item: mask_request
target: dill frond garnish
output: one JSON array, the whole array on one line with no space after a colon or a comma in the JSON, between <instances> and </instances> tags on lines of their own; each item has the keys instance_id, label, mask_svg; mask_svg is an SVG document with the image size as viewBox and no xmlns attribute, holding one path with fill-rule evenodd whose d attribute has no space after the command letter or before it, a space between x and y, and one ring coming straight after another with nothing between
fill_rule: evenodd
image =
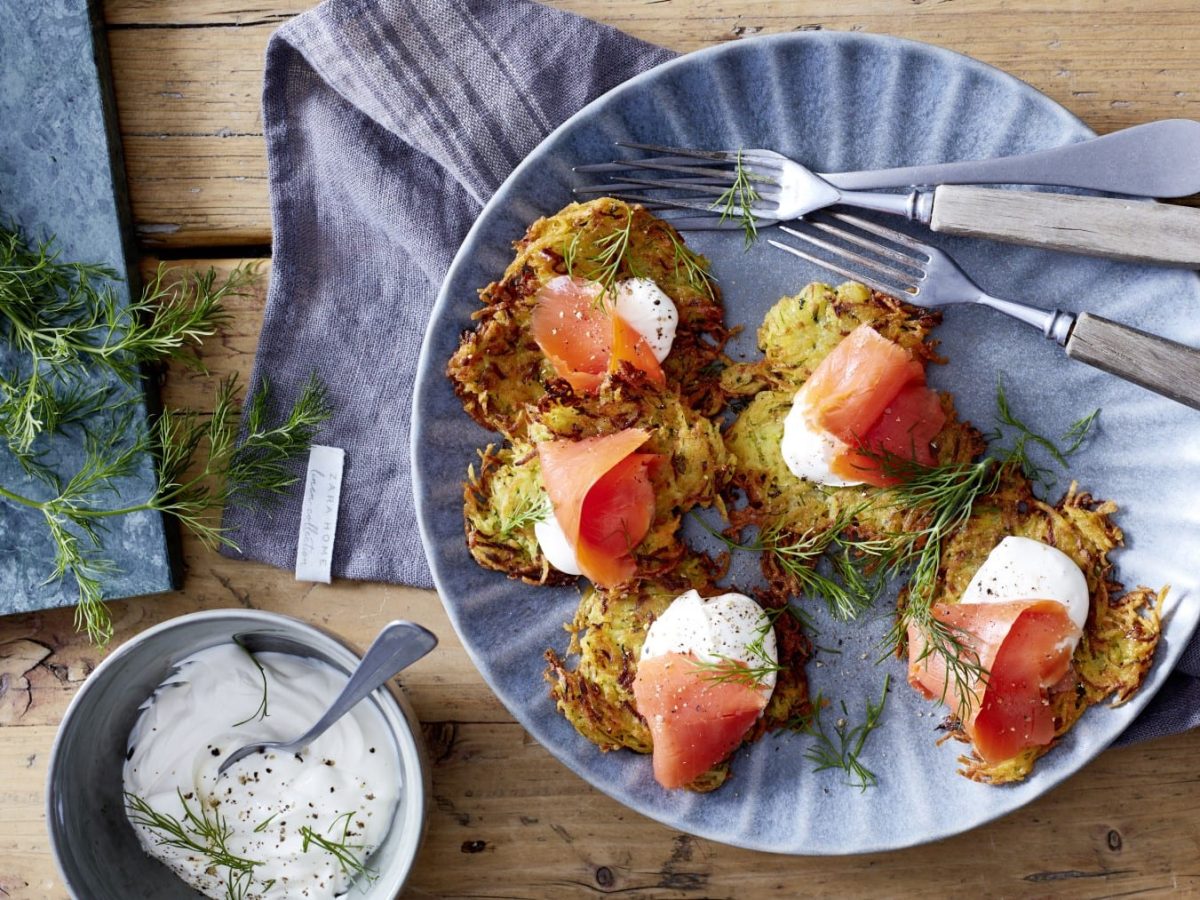
<instances>
[{"instance_id":1,"label":"dill frond garnish","mask_svg":"<svg viewBox=\"0 0 1200 900\"><path fill-rule=\"evenodd\" d=\"M9 447L20 453L28 452L39 435L63 425L80 382L96 371L109 372L128 384L137 382L142 364L178 358L197 368L201 363L191 351L228 319L223 301L246 290L258 277L256 266L238 267L219 285L213 269L168 282L166 268L160 267L139 296L124 306L114 288L116 274L104 266L62 262L52 240L32 247L18 230L0 227L0 338L24 358L23 374L7 376L0 392L0 428Z\"/></svg>"},{"instance_id":2,"label":"dill frond garnish","mask_svg":"<svg viewBox=\"0 0 1200 900\"><path fill-rule=\"evenodd\" d=\"M595 303L603 309L616 302L616 283L623 267L628 269L628 255L631 238L633 221L633 211L629 210L626 215L624 225L615 229L595 242L596 251L590 261L595 268L592 279L600 284L601 288Z\"/></svg>"},{"instance_id":3,"label":"dill frond garnish","mask_svg":"<svg viewBox=\"0 0 1200 900\"><path fill-rule=\"evenodd\" d=\"M759 538L761 550L770 554L783 573L795 581L803 593L820 599L834 618L843 621L855 620L872 605L878 593L879 580L869 578L865 570L851 555L851 547L846 543L843 533L853 513L845 513L824 530L811 529L796 537L777 527L770 529ZM827 575L819 569L823 562L827 562L833 574Z\"/></svg>"},{"instance_id":4,"label":"dill frond garnish","mask_svg":"<svg viewBox=\"0 0 1200 900\"><path fill-rule=\"evenodd\" d=\"M757 238L757 223L751 206L761 198L753 184L753 178L743 165L741 149L736 157L734 179L730 187L713 202L712 206L714 210L720 209L720 222L733 218L739 219L745 234L745 245L748 249Z\"/></svg>"},{"instance_id":5,"label":"dill frond garnish","mask_svg":"<svg viewBox=\"0 0 1200 900\"><path fill-rule=\"evenodd\" d=\"M693 664L705 671L705 680L716 683L731 682L741 683L751 687L761 687L770 675L785 671L786 667L780 664L768 651L765 644L766 636L771 633L776 619L790 609L789 605L770 609L762 609L763 621L752 639L746 646L746 659L738 659L718 654L716 661L696 660Z\"/></svg>"},{"instance_id":6,"label":"dill frond garnish","mask_svg":"<svg viewBox=\"0 0 1200 900\"><path fill-rule=\"evenodd\" d=\"M1075 422L1066 430L1061 439L1062 446L1057 442L1031 429L1012 409L1002 379L997 382L996 402L998 427L996 431L988 435L989 441L998 441L1010 437L1005 429L1012 429L1012 446L1002 451L1003 458L1019 465L1023 473L1032 481L1038 482L1047 490L1053 488L1055 481L1048 467L1038 464L1030 453L1030 446L1040 447L1063 471L1069 468L1068 458L1079 450L1094 426L1100 413L1099 408Z\"/></svg>"},{"instance_id":7,"label":"dill frond garnish","mask_svg":"<svg viewBox=\"0 0 1200 900\"><path fill-rule=\"evenodd\" d=\"M824 529L811 529L799 535L791 534L783 525L776 525L761 532L751 543L740 543L712 528L693 512L693 517L701 526L730 550L769 553L784 574L795 581L801 593L822 600L833 616L844 621L856 619L874 602L879 586L851 556L851 547L845 543L842 533L863 506L843 511L831 525ZM826 575L819 567L826 560L834 575Z\"/></svg>"},{"instance_id":8,"label":"dill frond garnish","mask_svg":"<svg viewBox=\"0 0 1200 900\"><path fill-rule=\"evenodd\" d=\"M553 508L548 495L541 491L530 494L523 494L516 506L505 514L500 515L498 537L503 540L508 538L515 532L523 529L529 525L546 520L553 515Z\"/></svg>"},{"instance_id":9,"label":"dill frond garnish","mask_svg":"<svg viewBox=\"0 0 1200 900\"><path fill-rule=\"evenodd\" d=\"M326 830L325 834L318 833L308 826L302 826L299 830L302 840L302 852L308 852L311 844L333 855L344 872L348 875L355 876L364 875L370 880L374 875L358 854L364 849L362 844L350 842L351 833L350 828L353 812L346 812L337 816ZM334 838L324 836L333 834L339 822L343 822L340 835Z\"/></svg>"},{"instance_id":10,"label":"dill frond garnish","mask_svg":"<svg viewBox=\"0 0 1200 900\"><path fill-rule=\"evenodd\" d=\"M1070 442L1062 451L1063 456L1069 457L1079 450L1096 423L1101 410L1097 408L1071 425L1063 435L1063 440Z\"/></svg>"},{"instance_id":11,"label":"dill frond garnish","mask_svg":"<svg viewBox=\"0 0 1200 900\"><path fill-rule=\"evenodd\" d=\"M239 444L233 380L221 384L211 416L167 410L147 425L142 419L140 391L135 389L146 365L175 360L202 371L195 349L229 318L224 304L233 296L244 295L258 278L257 266L239 266L221 281L213 269L176 278L161 266L139 295L125 304L116 288L116 274L105 266L63 262L52 240L32 244L17 228L0 225L0 341L17 355L11 371L0 372L0 454L8 453L31 478L28 485L0 484L0 501L40 511L55 551L47 583L73 576L79 589L75 624L100 645L110 640L113 628L103 605L103 580L116 571L103 549L106 521L149 510L175 516L209 546L233 544L213 519L226 503L269 503L297 480L290 463L309 447L315 429L330 413L323 389L314 381L304 388L291 411L269 426L267 386L248 402ZM118 494L118 484L137 475L148 452L160 462L157 484L144 487L149 496L132 504ZM67 472L63 447L82 450L82 461ZM198 467L197 449L208 445L209 460Z\"/></svg>"},{"instance_id":12,"label":"dill frond garnish","mask_svg":"<svg viewBox=\"0 0 1200 900\"><path fill-rule=\"evenodd\" d=\"M235 636L233 642L247 655L258 671L262 684L262 692L259 706L250 716L238 722L234 723L233 727L237 727L256 719L260 721L268 717L268 683L265 669L252 651L245 646L239 636ZM255 831L265 827L270 818L259 827Z\"/></svg>"},{"instance_id":13,"label":"dill frond garnish","mask_svg":"<svg viewBox=\"0 0 1200 900\"><path fill-rule=\"evenodd\" d=\"M673 230L668 232L672 243L674 258L674 270L677 277L682 273L685 280L693 289L704 293L711 299L715 299L715 288L716 278L700 260L699 256L682 242Z\"/></svg>"},{"instance_id":14,"label":"dill frond garnish","mask_svg":"<svg viewBox=\"0 0 1200 900\"><path fill-rule=\"evenodd\" d=\"M569 240L564 243L562 254L566 274L572 278L575 274L575 263L578 251L578 245L583 231L576 231Z\"/></svg>"},{"instance_id":15,"label":"dill frond garnish","mask_svg":"<svg viewBox=\"0 0 1200 900\"><path fill-rule=\"evenodd\" d=\"M953 684L961 704L968 701L971 686L987 673L962 641L960 632L934 617L932 608L944 543L968 522L976 499L998 489L1004 464L988 457L973 463L957 463L928 467L900 459L884 459L884 473L904 479L900 483L885 489L877 502L882 505L919 514L924 523L911 531L896 532L868 541L849 540L845 542L886 578L909 572L906 599L884 641L884 658L893 653L906 642L909 626L915 626L925 643L920 659L935 654L942 658L947 671L942 695L944 700Z\"/></svg>"},{"instance_id":16,"label":"dill frond garnish","mask_svg":"<svg viewBox=\"0 0 1200 900\"><path fill-rule=\"evenodd\" d=\"M125 793L126 808L131 822L152 831L160 845L179 848L207 860L211 867L226 868L227 896L233 900L242 896L253 877L253 870L263 862L236 855L226 845L233 831L216 809L209 809L202 800L198 800L194 809L181 791L177 792L185 814L182 820L156 810L144 799L132 793Z\"/></svg>"},{"instance_id":17,"label":"dill frond garnish","mask_svg":"<svg viewBox=\"0 0 1200 900\"><path fill-rule=\"evenodd\" d=\"M865 720L857 725L851 725L849 712L845 701L840 701L841 715L836 720L830 734L821 719L824 698L819 693L812 703L813 712L792 727L797 730L814 738L816 742L806 749L804 756L814 764L814 771L839 770L846 774L849 784L863 791L879 782L875 773L864 765L861 758L869 737L879 725L885 707L890 685L890 675L885 674L881 695L877 703L867 702Z\"/></svg>"}]
</instances>

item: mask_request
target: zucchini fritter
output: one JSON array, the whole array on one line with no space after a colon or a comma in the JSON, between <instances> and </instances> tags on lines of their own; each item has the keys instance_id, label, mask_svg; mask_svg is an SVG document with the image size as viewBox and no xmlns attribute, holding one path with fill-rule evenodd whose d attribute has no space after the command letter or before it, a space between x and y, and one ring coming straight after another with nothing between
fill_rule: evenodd
<instances>
[{"instance_id":1,"label":"zucchini fritter","mask_svg":"<svg viewBox=\"0 0 1200 900\"><path fill-rule=\"evenodd\" d=\"M640 451L665 455L667 462L652 475L656 512L649 532L635 551L640 574L662 574L675 566L686 549L678 534L682 515L694 507L721 504L720 493L728 479L729 461L717 424L686 406L677 395L656 391L637 371L615 374L596 395L579 396L565 390L547 394L528 412L528 443L520 440L498 451L490 447L482 453L479 475L471 471L464 492L465 527L470 551L480 565L538 584L568 583L576 579L552 569L541 554L532 525L550 513L542 485L536 442L560 439L576 440L637 426L647 429L651 435Z\"/></svg>"},{"instance_id":2,"label":"zucchini fritter","mask_svg":"<svg viewBox=\"0 0 1200 900\"><path fill-rule=\"evenodd\" d=\"M527 411L560 381L530 332L530 319L539 288L554 277L568 273L568 256L570 273L587 279L597 275L598 242L630 224L629 245L618 270L618 278L644 277L653 279L675 304L680 315L675 342L663 366L669 391L677 391L686 407L714 416L725 403L719 388L721 351L727 337L718 289L707 273L708 261L687 249L677 231L639 206L631 206L607 197L584 204L571 204L557 214L537 220L514 246L518 253L500 280L490 284L479 293L484 307L475 313L476 330L465 333L446 370L467 413L485 428L497 431L510 440L526 439Z\"/></svg>"},{"instance_id":3,"label":"zucchini fritter","mask_svg":"<svg viewBox=\"0 0 1200 900\"><path fill-rule=\"evenodd\" d=\"M707 596L727 590L714 586L724 568L703 555L690 555L666 576L642 579L624 590L610 591L591 589L584 594L573 622L566 626L571 635L568 653L579 656L574 670L553 650L546 651L548 666L546 674L556 706L580 733L605 751L626 748L643 754L652 752L650 732L636 709L632 689L636 666L648 628L676 597L692 588ZM746 736L746 743L756 740L766 732L803 719L811 712L804 668L812 649L795 617L785 614L774 617L779 661L782 668L766 711ZM722 762L687 787L704 793L720 787L729 775L729 762Z\"/></svg>"}]
</instances>

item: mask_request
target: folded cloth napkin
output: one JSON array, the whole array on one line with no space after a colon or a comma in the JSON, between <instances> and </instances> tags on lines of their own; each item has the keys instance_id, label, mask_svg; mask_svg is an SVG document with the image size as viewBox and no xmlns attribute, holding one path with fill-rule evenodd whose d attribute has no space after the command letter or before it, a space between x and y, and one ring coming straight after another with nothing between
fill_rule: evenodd
<instances>
[{"instance_id":1,"label":"folded cloth napkin","mask_svg":"<svg viewBox=\"0 0 1200 900\"><path fill-rule=\"evenodd\" d=\"M544 136L595 96L674 55L586 19L522 0L331 0L279 28L267 47L263 105L273 228L273 268L251 389L267 374L277 397L294 397L314 367L329 391L334 415L318 440L346 451L332 569L334 576L432 586L415 519L409 463L409 417L418 355L437 290L460 244L491 193ZM262 511L231 508L225 517L243 556L289 568L295 563L300 501L299 493L281 508Z\"/></svg>"},{"instance_id":2,"label":"folded cloth napkin","mask_svg":"<svg viewBox=\"0 0 1200 900\"><path fill-rule=\"evenodd\" d=\"M321 430L320 441L347 451L332 573L342 577L432 586L413 512L409 458L409 415L419 348L436 293L456 250L489 196L546 134L595 96L674 55L587 19L521 0L329 0L278 29L267 48L263 106L273 227L273 265L267 306L251 388L267 373L280 397L294 397L314 368L330 391L334 418ZM1177 732L1200 724L1200 645L1193 645L1163 691L1121 739L1122 743ZM275 511L229 509L224 523L236 531L241 556L291 568L295 563L300 497Z\"/></svg>"}]
</instances>

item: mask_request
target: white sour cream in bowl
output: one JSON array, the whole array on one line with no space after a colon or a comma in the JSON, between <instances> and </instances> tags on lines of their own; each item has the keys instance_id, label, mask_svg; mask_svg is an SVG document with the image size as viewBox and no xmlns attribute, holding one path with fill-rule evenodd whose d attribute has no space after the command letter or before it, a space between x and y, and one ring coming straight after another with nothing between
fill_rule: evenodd
<instances>
[{"instance_id":1,"label":"white sour cream in bowl","mask_svg":"<svg viewBox=\"0 0 1200 900\"><path fill-rule=\"evenodd\" d=\"M288 741L314 724L345 685L346 675L320 660L283 653L250 653L234 642L193 653L152 693L131 734L123 772L127 814L144 849L200 892L213 898L330 898L345 894L356 880L372 878L371 853L387 839L402 788L401 763L386 721L372 702L362 702L298 754L257 751L217 776L219 764L232 750L257 741Z\"/></svg>"}]
</instances>

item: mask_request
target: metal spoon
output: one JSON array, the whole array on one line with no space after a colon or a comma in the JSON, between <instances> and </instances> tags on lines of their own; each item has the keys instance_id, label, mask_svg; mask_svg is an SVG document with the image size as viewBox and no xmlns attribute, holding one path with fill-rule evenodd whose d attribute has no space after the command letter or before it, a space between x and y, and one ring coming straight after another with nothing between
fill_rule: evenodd
<instances>
[{"instance_id":1,"label":"metal spoon","mask_svg":"<svg viewBox=\"0 0 1200 900\"><path fill-rule=\"evenodd\" d=\"M269 749L284 752L296 752L316 739L361 701L399 672L428 654L437 644L436 636L423 627L409 621L395 621L387 624L369 648L342 691L317 723L297 739L287 742L258 742L239 748L228 755L218 768L218 778L234 763L255 752Z\"/></svg>"}]
</instances>

